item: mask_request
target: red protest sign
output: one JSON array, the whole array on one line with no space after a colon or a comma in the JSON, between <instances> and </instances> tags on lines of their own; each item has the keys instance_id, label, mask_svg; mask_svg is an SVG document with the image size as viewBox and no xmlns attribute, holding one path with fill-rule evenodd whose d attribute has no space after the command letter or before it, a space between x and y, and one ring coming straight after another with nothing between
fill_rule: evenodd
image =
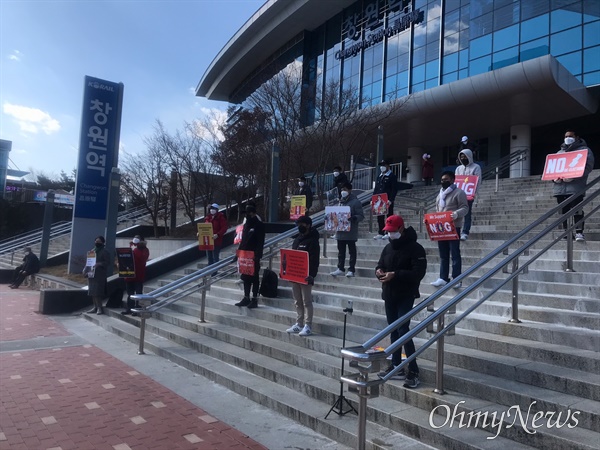
<instances>
[{"instance_id":1,"label":"red protest sign","mask_svg":"<svg viewBox=\"0 0 600 450\"><path fill-rule=\"evenodd\" d=\"M281 263L280 270L280 278L290 281L303 284L307 284L306 278L309 276L309 259L308 252L299 250L285 249L280 249L280 256Z\"/></svg>"},{"instance_id":2,"label":"red protest sign","mask_svg":"<svg viewBox=\"0 0 600 450\"><path fill-rule=\"evenodd\" d=\"M568 179L581 177L584 173L587 159L588 150L586 149L568 152L552 154L547 155L542 180Z\"/></svg>"},{"instance_id":3,"label":"red protest sign","mask_svg":"<svg viewBox=\"0 0 600 450\"><path fill-rule=\"evenodd\" d=\"M378 216L383 215L387 215L388 209L388 198L387 193L382 193L380 194L376 194L372 196L372 211L373 215Z\"/></svg>"},{"instance_id":4,"label":"red protest sign","mask_svg":"<svg viewBox=\"0 0 600 450\"><path fill-rule=\"evenodd\" d=\"M236 254L238 259L238 273L245 275L253 276L255 271L254 258L254 252L246 250L237 250Z\"/></svg>"},{"instance_id":5,"label":"red protest sign","mask_svg":"<svg viewBox=\"0 0 600 450\"><path fill-rule=\"evenodd\" d=\"M235 227L236 234L234 238L234 244L236 244L236 245L240 243L242 239L243 228L243 224L241 224Z\"/></svg>"},{"instance_id":6,"label":"red protest sign","mask_svg":"<svg viewBox=\"0 0 600 450\"><path fill-rule=\"evenodd\" d=\"M432 241L453 240L457 240L459 239L454 222L451 216L452 212L448 210L447 212L429 213L425 215L425 220L424 220L427 230L429 236Z\"/></svg>"},{"instance_id":7,"label":"red protest sign","mask_svg":"<svg viewBox=\"0 0 600 450\"><path fill-rule=\"evenodd\" d=\"M474 200L478 183L479 177L474 175L455 175L455 183L459 188L465 192L469 201Z\"/></svg>"}]
</instances>

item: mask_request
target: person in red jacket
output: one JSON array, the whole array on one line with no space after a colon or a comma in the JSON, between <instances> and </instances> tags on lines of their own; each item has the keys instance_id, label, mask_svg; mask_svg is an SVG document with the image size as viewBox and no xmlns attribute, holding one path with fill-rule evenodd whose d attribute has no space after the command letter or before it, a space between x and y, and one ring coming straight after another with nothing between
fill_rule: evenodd
<instances>
[{"instance_id":1,"label":"person in red jacket","mask_svg":"<svg viewBox=\"0 0 600 450\"><path fill-rule=\"evenodd\" d=\"M213 228L214 249L211 251L207 251L208 261L208 266L218 262L221 248L223 243L223 237L227 231L228 227L227 219L223 213L219 212L219 204L213 203L209 209L209 213L205 218L205 223L211 223ZM217 275L217 271L213 275Z\"/></svg>"},{"instance_id":2,"label":"person in red jacket","mask_svg":"<svg viewBox=\"0 0 600 450\"><path fill-rule=\"evenodd\" d=\"M136 235L130 244L132 248L134 263L134 277L126 278L125 279L127 294L127 309L121 313L125 315L129 314L136 315L136 313L132 313L132 307L138 307L137 302L131 299L131 295L143 293L143 284L145 279L146 265L149 258L149 251L146 243L141 236Z\"/></svg>"}]
</instances>

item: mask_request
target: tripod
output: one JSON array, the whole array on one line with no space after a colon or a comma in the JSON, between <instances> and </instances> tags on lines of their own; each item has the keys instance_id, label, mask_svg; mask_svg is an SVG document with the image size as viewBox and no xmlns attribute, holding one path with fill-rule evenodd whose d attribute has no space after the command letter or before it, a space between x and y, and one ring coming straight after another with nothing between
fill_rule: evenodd
<instances>
[{"instance_id":1,"label":"tripod","mask_svg":"<svg viewBox=\"0 0 600 450\"><path fill-rule=\"evenodd\" d=\"M330 409L325 418L326 419L332 411L341 416L353 411L355 414L359 414L356 410L345 397L343 391L343 381L340 381L340 392L339 396L335 402ZM346 337L347 317L348 313L352 314L353 311L351 299L348 303L348 308L343 309L344 315L342 348L346 347L345 346ZM342 356L341 369L341 377L344 373L344 359ZM344 404L350 408L345 410L344 409Z\"/></svg>"}]
</instances>

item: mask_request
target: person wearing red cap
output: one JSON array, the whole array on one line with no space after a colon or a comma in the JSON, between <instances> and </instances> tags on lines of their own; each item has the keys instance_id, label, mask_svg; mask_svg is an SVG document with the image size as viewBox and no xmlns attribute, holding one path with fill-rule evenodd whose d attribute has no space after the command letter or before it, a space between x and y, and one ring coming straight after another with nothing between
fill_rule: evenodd
<instances>
[{"instance_id":1,"label":"person wearing red cap","mask_svg":"<svg viewBox=\"0 0 600 450\"><path fill-rule=\"evenodd\" d=\"M419 290L420 282L426 274L427 264L425 249L417 242L417 234L413 227L405 227L403 218L397 215L393 215L387 218L383 230L388 232L390 241L383 249L375 270L375 275L382 284L382 298L385 303L386 318L389 325L393 323L412 309L416 298L420 297ZM419 370L416 359L408 363L408 374L403 368L388 379L395 379L406 380L404 386L408 388L416 388L419 383ZM402 352L399 348L392 356L392 362L387 369L379 373L380 378L387 377L402 361ZM392 343L409 332L409 320L389 335ZM415 346L412 338L404 345L405 353L409 357L415 353Z\"/></svg>"}]
</instances>

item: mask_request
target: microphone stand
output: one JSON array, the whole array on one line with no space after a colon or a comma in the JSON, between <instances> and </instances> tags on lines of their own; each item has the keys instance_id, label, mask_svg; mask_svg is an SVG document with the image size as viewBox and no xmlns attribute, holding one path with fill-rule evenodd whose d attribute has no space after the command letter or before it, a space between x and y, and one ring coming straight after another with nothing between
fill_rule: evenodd
<instances>
[{"instance_id":1,"label":"microphone stand","mask_svg":"<svg viewBox=\"0 0 600 450\"><path fill-rule=\"evenodd\" d=\"M325 417L326 420L332 411L336 413L339 416L343 416L348 413L353 411L357 415L359 414L349 401L345 398L343 390L343 381L340 380L340 393L335 403L334 403ZM343 308L344 315L342 348L345 348L346 337L347 317L348 313L352 314L353 310L351 301L349 301L349 307L344 309ZM341 370L341 377L344 373L344 358L342 355ZM344 403L349 407L349 409L344 410Z\"/></svg>"}]
</instances>

